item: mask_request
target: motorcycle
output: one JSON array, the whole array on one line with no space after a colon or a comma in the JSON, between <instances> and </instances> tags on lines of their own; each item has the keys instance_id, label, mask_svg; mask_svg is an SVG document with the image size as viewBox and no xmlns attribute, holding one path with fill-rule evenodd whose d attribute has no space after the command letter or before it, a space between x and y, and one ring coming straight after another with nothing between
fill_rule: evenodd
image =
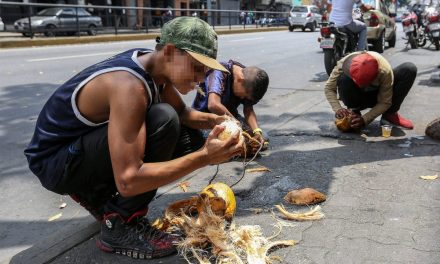
<instances>
[{"instance_id":1,"label":"motorcycle","mask_svg":"<svg viewBox=\"0 0 440 264\"><path fill-rule=\"evenodd\" d=\"M338 27L332 22L323 22L319 23L321 27L320 31L321 37L317 39L320 44L320 48L322 48L324 53L324 63L327 74L330 75L337 62L342 58L350 53L356 51L357 44L358 40L358 34L354 33L347 29L343 27ZM362 11L358 8L354 8L352 14L353 19L362 21Z\"/></svg>"},{"instance_id":2,"label":"motorcycle","mask_svg":"<svg viewBox=\"0 0 440 264\"><path fill-rule=\"evenodd\" d=\"M406 44L410 44L411 48L416 50L419 46L423 46L426 42L425 38L424 37L424 32L423 28L418 26L418 18L417 14L413 11L407 11L402 14L402 18L401 23L402 21L403 30L406 36L407 40L408 40Z\"/></svg>"},{"instance_id":3,"label":"motorcycle","mask_svg":"<svg viewBox=\"0 0 440 264\"><path fill-rule=\"evenodd\" d=\"M433 7L429 7L431 8L427 8L424 18L424 28L425 28L424 32L425 38L430 40L431 43L435 45L436 50L439 50L440 48L439 40L440 36L440 15L438 11Z\"/></svg>"},{"instance_id":4,"label":"motorcycle","mask_svg":"<svg viewBox=\"0 0 440 264\"><path fill-rule=\"evenodd\" d=\"M337 62L346 55L350 53L355 51L358 39L358 35L344 28L340 28L336 27L334 23L330 22L331 23L320 23L321 27L320 32L322 37L317 40L320 42L320 48L322 48L324 53L324 63L327 74L330 75Z\"/></svg>"}]
</instances>

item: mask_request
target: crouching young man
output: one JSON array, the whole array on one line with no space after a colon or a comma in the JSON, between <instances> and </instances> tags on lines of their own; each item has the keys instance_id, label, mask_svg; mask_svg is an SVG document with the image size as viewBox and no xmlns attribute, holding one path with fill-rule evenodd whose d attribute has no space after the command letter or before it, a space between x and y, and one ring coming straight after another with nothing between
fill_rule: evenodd
<instances>
[{"instance_id":1,"label":"crouching young man","mask_svg":"<svg viewBox=\"0 0 440 264\"><path fill-rule=\"evenodd\" d=\"M152 228L145 217L149 204L154 197L158 188L176 180L203 166L224 162L242 151L242 143L237 134L226 141L221 141L216 137L224 128L217 125L225 119L218 115L199 112L186 107L178 93L185 94L194 89L196 83L202 81L208 68L228 71L216 61L217 47L217 36L207 23L197 18L181 17L173 20L164 25L155 50L139 48L124 52L87 68L58 88L45 104L38 118L34 135L25 152L31 170L38 177L45 188L60 194L69 194L101 221L101 234L96 244L105 251L125 254L135 258L153 258L165 256L175 252L175 238ZM212 129L205 143L197 129Z\"/></svg>"},{"instance_id":2,"label":"crouching young man","mask_svg":"<svg viewBox=\"0 0 440 264\"><path fill-rule=\"evenodd\" d=\"M252 66L247 67L236 61L231 60L221 63L230 73L214 69L209 71L206 76L204 82L200 84L200 90L195 97L192 108L204 112L214 113L220 115L227 115L233 117L239 121L246 132L263 145L262 150L267 149L268 143L267 135L265 138L262 129L258 126L257 116L254 110L253 106L259 102L265 94L267 90L269 82L269 78L266 72L258 67ZM251 154L259 148L259 144L251 144L256 142L250 140ZM243 105L243 113L244 117L238 113L238 106Z\"/></svg>"}]
</instances>

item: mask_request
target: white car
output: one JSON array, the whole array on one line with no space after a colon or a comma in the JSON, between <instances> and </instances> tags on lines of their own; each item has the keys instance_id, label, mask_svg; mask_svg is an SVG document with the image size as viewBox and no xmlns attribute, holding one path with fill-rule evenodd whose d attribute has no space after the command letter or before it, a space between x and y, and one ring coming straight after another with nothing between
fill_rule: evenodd
<instances>
[{"instance_id":1,"label":"white car","mask_svg":"<svg viewBox=\"0 0 440 264\"><path fill-rule=\"evenodd\" d=\"M0 18L0 31L4 31L5 27L1 17Z\"/></svg>"},{"instance_id":2,"label":"white car","mask_svg":"<svg viewBox=\"0 0 440 264\"><path fill-rule=\"evenodd\" d=\"M303 32L308 27L313 33L318 26L322 21L322 16L319 12L319 10L316 6L310 5L304 5L302 6L293 6L290 12L288 20L289 24L289 31L293 31L296 28L301 28Z\"/></svg>"}]
</instances>

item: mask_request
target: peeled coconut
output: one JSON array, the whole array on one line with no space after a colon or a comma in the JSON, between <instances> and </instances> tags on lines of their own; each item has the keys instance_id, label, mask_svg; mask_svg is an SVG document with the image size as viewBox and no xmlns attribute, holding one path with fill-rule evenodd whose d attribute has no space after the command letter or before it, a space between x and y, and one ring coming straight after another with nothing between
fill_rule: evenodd
<instances>
[{"instance_id":1,"label":"peeled coconut","mask_svg":"<svg viewBox=\"0 0 440 264\"><path fill-rule=\"evenodd\" d=\"M236 201L235 196L232 190L228 185L219 182L206 186L199 194L199 196L192 197L187 199L175 201L166 208L165 213L165 219L172 224L177 219L176 216L182 216L182 214L190 215L197 214L199 215L206 210L206 206L209 205L213 213L218 216L222 217L231 222L236 210ZM167 223L165 227L170 226Z\"/></svg>"},{"instance_id":2,"label":"peeled coconut","mask_svg":"<svg viewBox=\"0 0 440 264\"><path fill-rule=\"evenodd\" d=\"M204 188L200 194L199 194L202 199L208 200L212 210L216 215L224 216L225 220L232 220L236 210L236 201L235 196L231 188L227 185L221 182L212 184L211 184ZM201 209L199 205L199 213Z\"/></svg>"},{"instance_id":3,"label":"peeled coconut","mask_svg":"<svg viewBox=\"0 0 440 264\"><path fill-rule=\"evenodd\" d=\"M218 137L221 140L226 140L230 138L232 134L239 133L242 138L242 129L234 120L230 119L223 121L220 125L225 127L224 131L221 132Z\"/></svg>"}]
</instances>

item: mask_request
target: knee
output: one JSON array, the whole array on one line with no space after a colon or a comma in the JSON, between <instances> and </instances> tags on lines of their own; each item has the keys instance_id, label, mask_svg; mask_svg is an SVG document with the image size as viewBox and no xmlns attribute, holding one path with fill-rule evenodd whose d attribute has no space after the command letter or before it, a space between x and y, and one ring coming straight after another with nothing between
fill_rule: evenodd
<instances>
[{"instance_id":1,"label":"knee","mask_svg":"<svg viewBox=\"0 0 440 264\"><path fill-rule=\"evenodd\" d=\"M365 32L367 31L367 27L365 23L362 23L361 28L362 31Z\"/></svg>"},{"instance_id":2,"label":"knee","mask_svg":"<svg viewBox=\"0 0 440 264\"><path fill-rule=\"evenodd\" d=\"M179 117L177 113L171 105L164 103L158 104L153 104L148 112L148 125L151 130L160 130L175 131L177 136L180 132L180 124Z\"/></svg>"},{"instance_id":3,"label":"knee","mask_svg":"<svg viewBox=\"0 0 440 264\"><path fill-rule=\"evenodd\" d=\"M406 74L410 76L414 76L414 79L417 74L417 68L415 64L411 62L407 62L402 64L402 67L405 73Z\"/></svg>"},{"instance_id":4,"label":"knee","mask_svg":"<svg viewBox=\"0 0 440 264\"><path fill-rule=\"evenodd\" d=\"M398 66L394 72L394 77L395 81L400 80L410 81L414 81L416 77L417 73L417 68L414 64L410 62L406 62Z\"/></svg>"}]
</instances>

